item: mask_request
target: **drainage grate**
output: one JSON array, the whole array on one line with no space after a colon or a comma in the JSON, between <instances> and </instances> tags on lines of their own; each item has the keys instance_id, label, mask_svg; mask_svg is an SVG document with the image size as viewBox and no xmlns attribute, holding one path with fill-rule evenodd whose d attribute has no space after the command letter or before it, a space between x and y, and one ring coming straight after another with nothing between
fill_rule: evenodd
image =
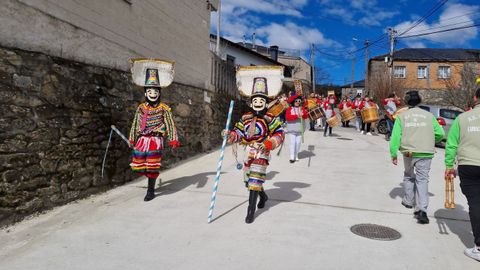
<instances>
[{"instance_id":1,"label":"drainage grate","mask_svg":"<svg viewBox=\"0 0 480 270\"><path fill-rule=\"evenodd\" d=\"M340 137L342 138L336 138L339 140L352 140L354 139L348 138L344 138Z\"/></svg>"},{"instance_id":2,"label":"drainage grate","mask_svg":"<svg viewBox=\"0 0 480 270\"><path fill-rule=\"evenodd\" d=\"M401 234L397 231L391 228L384 226L373 224L359 224L352 226L350 229L354 234L371 239L387 241L394 240L401 238Z\"/></svg>"}]
</instances>

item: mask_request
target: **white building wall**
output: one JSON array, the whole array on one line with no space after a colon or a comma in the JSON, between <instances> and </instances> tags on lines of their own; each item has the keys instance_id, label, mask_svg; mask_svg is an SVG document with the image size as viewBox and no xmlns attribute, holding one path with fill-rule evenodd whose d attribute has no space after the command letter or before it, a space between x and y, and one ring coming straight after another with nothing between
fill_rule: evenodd
<instances>
[{"instance_id":1,"label":"white building wall","mask_svg":"<svg viewBox=\"0 0 480 270\"><path fill-rule=\"evenodd\" d=\"M226 60L228 55L235 57L235 65L245 66L256 65L258 66L263 65L274 65L274 63L252 53L247 52L241 49L222 42L220 45L221 49L220 52L222 60ZM210 40L210 47L212 51L215 51L216 45L216 40Z\"/></svg>"},{"instance_id":2,"label":"white building wall","mask_svg":"<svg viewBox=\"0 0 480 270\"><path fill-rule=\"evenodd\" d=\"M149 57L169 59L176 61L176 74L175 81L186 84L203 88L209 88L210 62L209 45L210 35L210 12L205 1L181 0L130 0L131 4L124 0L2 0L0 7L0 45L41 52L51 55L97 65L125 70L129 70L128 59L134 57ZM219 0L210 0L215 6Z\"/></svg>"}]
</instances>

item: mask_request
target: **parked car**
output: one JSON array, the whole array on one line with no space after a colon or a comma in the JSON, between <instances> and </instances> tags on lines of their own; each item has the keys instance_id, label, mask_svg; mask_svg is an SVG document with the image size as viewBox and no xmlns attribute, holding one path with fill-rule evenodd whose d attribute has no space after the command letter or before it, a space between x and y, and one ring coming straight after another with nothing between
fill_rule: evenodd
<instances>
[{"instance_id":1,"label":"parked car","mask_svg":"<svg viewBox=\"0 0 480 270\"><path fill-rule=\"evenodd\" d=\"M460 110L448 107L435 105L422 104L418 106L423 109L432 113L439 123L444 129L445 133L444 140L446 140L450 128L457 116L463 112ZM385 119L381 119L378 124L378 129L379 133L384 134L388 131L388 127ZM441 143L436 146L445 146Z\"/></svg>"},{"instance_id":2,"label":"parked car","mask_svg":"<svg viewBox=\"0 0 480 270\"><path fill-rule=\"evenodd\" d=\"M435 105L420 104L419 107L424 110L428 111L434 115L439 123L444 129L445 133L445 135L444 139L447 139L446 138L455 118L462 113L462 111L455 109L447 107Z\"/></svg>"}]
</instances>

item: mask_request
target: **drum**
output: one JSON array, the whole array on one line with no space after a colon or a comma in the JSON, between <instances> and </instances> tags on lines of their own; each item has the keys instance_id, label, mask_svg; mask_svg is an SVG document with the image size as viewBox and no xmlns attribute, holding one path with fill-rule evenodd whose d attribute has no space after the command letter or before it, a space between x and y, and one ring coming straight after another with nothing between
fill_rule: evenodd
<instances>
[{"instance_id":1,"label":"drum","mask_svg":"<svg viewBox=\"0 0 480 270\"><path fill-rule=\"evenodd\" d=\"M307 110L311 110L315 108L317 105L317 100L314 98L311 98L307 99Z\"/></svg>"},{"instance_id":2,"label":"drum","mask_svg":"<svg viewBox=\"0 0 480 270\"><path fill-rule=\"evenodd\" d=\"M309 112L308 113L310 120L314 121L320 118L326 117L325 116L325 114L323 110L320 106L316 106L312 109L307 111Z\"/></svg>"},{"instance_id":3,"label":"drum","mask_svg":"<svg viewBox=\"0 0 480 270\"><path fill-rule=\"evenodd\" d=\"M339 113L341 113L342 121L349 121L355 118L356 116L354 110L351 108L346 108Z\"/></svg>"},{"instance_id":4,"label":"drum","mask_svg":"<svg viewBox=\"0 0 480 270\"><path fill-rule=\"evenodd\" d=\"M336 116L334 116L332 117L327 119L326 121L330 127L335 127L340 125L341 123L340 119Z\"/></svg>"},{"instance_id":5,"label":"drum","mask_svg":"<svg viewBox=\"0 0 480 270\"><path fill-rule=\"evenodd\" d=\"M399 114L409 109L407 108L409 107L404 107L400 108L396 111L395 112L392 117L393 117L394 121L398 116Z\"/></svg>"},{"instance_id":6,"label":"drum","mask_svg":"<svg viewBox=\"0 0 480 270\"><path fill-rule=\"evenodd\" d=\"M269 113L275 116L276 117L280 115L287 107L288 104L284 101L279 101L281 102L278 102L274 105L268 109L267 113Z\"/></svg>"},{"instance_id":7,"label":"drum","mask_svg":"<svg viewBox=\"0 0 480 270\"><path fill-rule=\"evenodd\" d=\"M362 120L365 123L372 123L378 121L379 119L378 109L375 107L371 107L369 108L365 108L361 110Z\"/></svg>"}]
</instances>

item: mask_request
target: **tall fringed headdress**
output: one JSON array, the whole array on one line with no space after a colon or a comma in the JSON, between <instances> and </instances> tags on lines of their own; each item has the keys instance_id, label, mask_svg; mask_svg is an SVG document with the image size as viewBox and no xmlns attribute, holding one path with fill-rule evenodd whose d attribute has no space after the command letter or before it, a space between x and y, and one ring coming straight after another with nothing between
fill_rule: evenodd
<instances>
[{"instance_id":1,"label":"tall fringed headdress","mask_svg":"<svg viewBox=\"0 0 480 270\"><path fill-rule=\"evenodd\" d=\"M173 82L174 74L174 61L156 59L146 58L138 58L134 59L130 59L129 61L132 65L131 69L133 81L136 85L144 87L159 87L163 88L169 86Z\"/></svg>"},{"instance_id":2,"label":"tall fringed headdress","mask_svg":"<svg viewBox=\"0 0 480 270\"><path fill-rule=\"evenodd\" d=\"M282 89L283 79L283 72L284 66L242 66L237 69L236 75L237 85L239 91L241 95L245 97L260 96L264 96L273 99L279 94Z\"/></svg>"}]
</instances>

